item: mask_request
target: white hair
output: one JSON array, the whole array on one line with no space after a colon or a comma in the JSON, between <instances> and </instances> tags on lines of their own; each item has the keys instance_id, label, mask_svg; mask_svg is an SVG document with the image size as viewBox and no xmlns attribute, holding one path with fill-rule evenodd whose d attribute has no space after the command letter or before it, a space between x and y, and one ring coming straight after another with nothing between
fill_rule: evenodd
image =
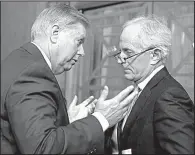
<instances>
[{"instance_id":1,"label":"white hair","mask_svg":"<svg viewBox=\"0 0 195 155\"><path fill-rule=\"evenodd\" d=\"M171 31L168 27L166 22L164 18L157 17L156 15L150 15L146 17L143 16L135 18L129 21L128 21L123 25L122 30L132 25L137 24L141 27L140 31L139 31L137 36L133 42L137 45L138 43L140 47L141 48L146 49L152 47L157 47L162 50L161 51L162 62L165 63L166 60L171 49Z\"/></svg>"},{"instance_id":2,"label":"white hair","mask_svg":"<svg viewBox=\"0 0 195 155\"><path fill-rule=\"evenodd\" d=\"M68 5L64 4L58 4L53 6L52 6L43 10L36 19L31 29L31 41L32 41L36 38L45 36L47 33L47 28L56 24L58 24L61 31L62 30L66 28L70 28L74 26L75 24L80 23L86 28L89 26L89 22L87 18L81 13L76 9Z\"/></svg>"}]
</instances>

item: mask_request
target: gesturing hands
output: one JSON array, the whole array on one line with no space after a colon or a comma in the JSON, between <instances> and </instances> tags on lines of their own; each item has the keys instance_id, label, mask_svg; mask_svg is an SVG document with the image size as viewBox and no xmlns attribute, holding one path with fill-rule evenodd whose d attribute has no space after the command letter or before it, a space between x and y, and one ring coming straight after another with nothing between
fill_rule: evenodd
<instances>
[{"instance_id":1,"label":"gesturing hands","mask_svg":"<svg viewBox=\"0 0 195 155\"><path fill-rule=\"evenodd\" d=\"M98 112L102 114L105 117L109 124L109 127L112 127L122 119L124 118L124 117L127 113L129 106L138 93L137 91L134 91L134 87L132 86L130 86L125 89L119 93L119 94L112 98L108 100L106 100L109 91L107 86L105 86L98 100L96 98L93 102L91 101L95 98L92 96L90 97L78 105L76 105L78 98L77 100L77 96L75 96L68 109L68 113L70 122L71 123L75 121L86 117L90 114L94 112Z\"/></svg>"},{"instance_id":2,"label":"gesturing hands","mask_svg":"<svg viewBox=\"0 0 195 155\"><path fill-rule=\"evenodd\" d=\"M78 105L76 105L78 100L77 96L75 96L68 109L69 120L70 122L71 123L77 120L87 117L89 113L90 114L93 113L97 100L96 98L93 102L91 101L95 98L92 96L90 97Z\"/></svg>"},{"instance_id":3,"label":"gesturing hands","mask_svg":"<svg viewBox=\"0 0 195 155\"><path fill-rule=\"evenodd\" d=\"M108 88L109 87L105 86L99 98L95 108L94 112L100 112L107 120L109 124L109 127L111 127L113 126L121 120L122 120L127 113L129 106L132 102L134 98L137 94L137 91L133 91L135 87L131 86L128 87L122 91L117 95L113 98L108 100L104 100L107 98L108 92Z\"/></svg>"}]
</instances>

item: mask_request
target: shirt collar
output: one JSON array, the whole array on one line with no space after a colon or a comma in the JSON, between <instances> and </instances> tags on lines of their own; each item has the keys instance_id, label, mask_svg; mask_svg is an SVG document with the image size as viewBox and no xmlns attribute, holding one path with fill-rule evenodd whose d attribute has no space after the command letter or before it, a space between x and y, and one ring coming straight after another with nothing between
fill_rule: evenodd
<instances>
[{"instance_id":1,"label":"shirt collar","mask_svg":"<svg viewBox=\"0 0 195 155\"><path fill-rule=\"evenodd\" d=\"M46 62L50 68L51 70L52 68L51 67L51 63L49 59L45 53L43 51L40 46L39 47L36 43L32 42L30 43L32 43L39 49L44 58Z\"/></svg>"},{"instance_id":2,"label":"shirt collar","mask_svg":"<svg viewBox=\"0 0 195 155\"><path fill-rule=\"evenodd\" d=\"M165 66L163 65L162 65L158 67L145 79L145 80L138 84L138 86L142 91L144 89L147 84L152 78L156 73L157 75L157 71L158 72Z\"/></svg>"}]
</instances>

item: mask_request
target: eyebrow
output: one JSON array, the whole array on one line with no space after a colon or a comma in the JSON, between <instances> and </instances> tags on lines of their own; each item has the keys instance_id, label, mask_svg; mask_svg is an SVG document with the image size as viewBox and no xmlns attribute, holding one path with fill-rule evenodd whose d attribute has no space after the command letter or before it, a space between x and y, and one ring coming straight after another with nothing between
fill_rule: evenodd
<instances>
[{"instance_id":1,"label":"eyebrow","mask_svg":"<svg viewBox=\"0 0 195 155\"><path fill-rule=\"evenodd\" d=\"M125 50L132 50L130 49L126 47L120 49Z\"/></svg>"},{"instance_id":2,"label":"eyebrow","mask_svg":"<svg viewBox=\"0 0 195 155\"><path fill-rule=\"evenodd\" d=\"M131 54L136 52L132 49L125 47L120 49L124 50L122 51L126 53L125 54L131 53Z\"/></svg>"}]
</instances>

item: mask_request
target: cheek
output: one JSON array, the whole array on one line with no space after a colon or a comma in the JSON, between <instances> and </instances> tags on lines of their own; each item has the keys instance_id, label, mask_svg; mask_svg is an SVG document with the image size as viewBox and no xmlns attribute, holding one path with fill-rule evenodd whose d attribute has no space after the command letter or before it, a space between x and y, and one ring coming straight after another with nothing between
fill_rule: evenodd
<instances>
[{"instance_id":1,"label":"cheek","mask_svg":"<svg viewBox=\"0 0 195 155\"><path fill-rule=\"evenodd\" d=\"M66 56L66 53L64 49L65 49L64 46L58 46L58 54L57 52L58 56L58 61L62 62Z\"/></svg>"},{"instance_id":2,"label":"cheek","mask_svg":"<svg viewBox=\"0 0 195 155\"><path fill-rule=\"evenodd\" d=\"M143 59L138 59L136 60L128 67L130 71L131 69L133 73L136 74L140 74L145 71L145 70L149 64L149 60Z\"/></svg>"},{"instance_id":3,"label":"cheek","mask_svg":"<svg viewBox=\"0 0 195 155\"><path fill-rule=\"evenodd\" d=\"M70 60L76 55L77 51L78 50L76 45L72 44L67 44L69 45L64 46L64 56L69 60Z\"/></svg>"},{"instance_id":4,"label":"cheek","mask_svg":"<svg viewBox=\"0 0 195 155\"><path fill-rule=\"evenodd\" d=\"M137 73L138 71L140 75L141 74L145 72L149 66L149 60L145 60L147 59L140 61L140 63L138 63L136 69L137 67Z\"/></svg>"},{"instance_id":5,"label":"cheek","mask_svg":"<svg viewBox=\"0 0 195 155\"><path fill-rule=\"evenodd\" d=\"M70 45L62 44L58 46L58 59L61 63L65 63L67 61L71 58L71 48L67 47Z\"/></svg>"}]
</instances>

